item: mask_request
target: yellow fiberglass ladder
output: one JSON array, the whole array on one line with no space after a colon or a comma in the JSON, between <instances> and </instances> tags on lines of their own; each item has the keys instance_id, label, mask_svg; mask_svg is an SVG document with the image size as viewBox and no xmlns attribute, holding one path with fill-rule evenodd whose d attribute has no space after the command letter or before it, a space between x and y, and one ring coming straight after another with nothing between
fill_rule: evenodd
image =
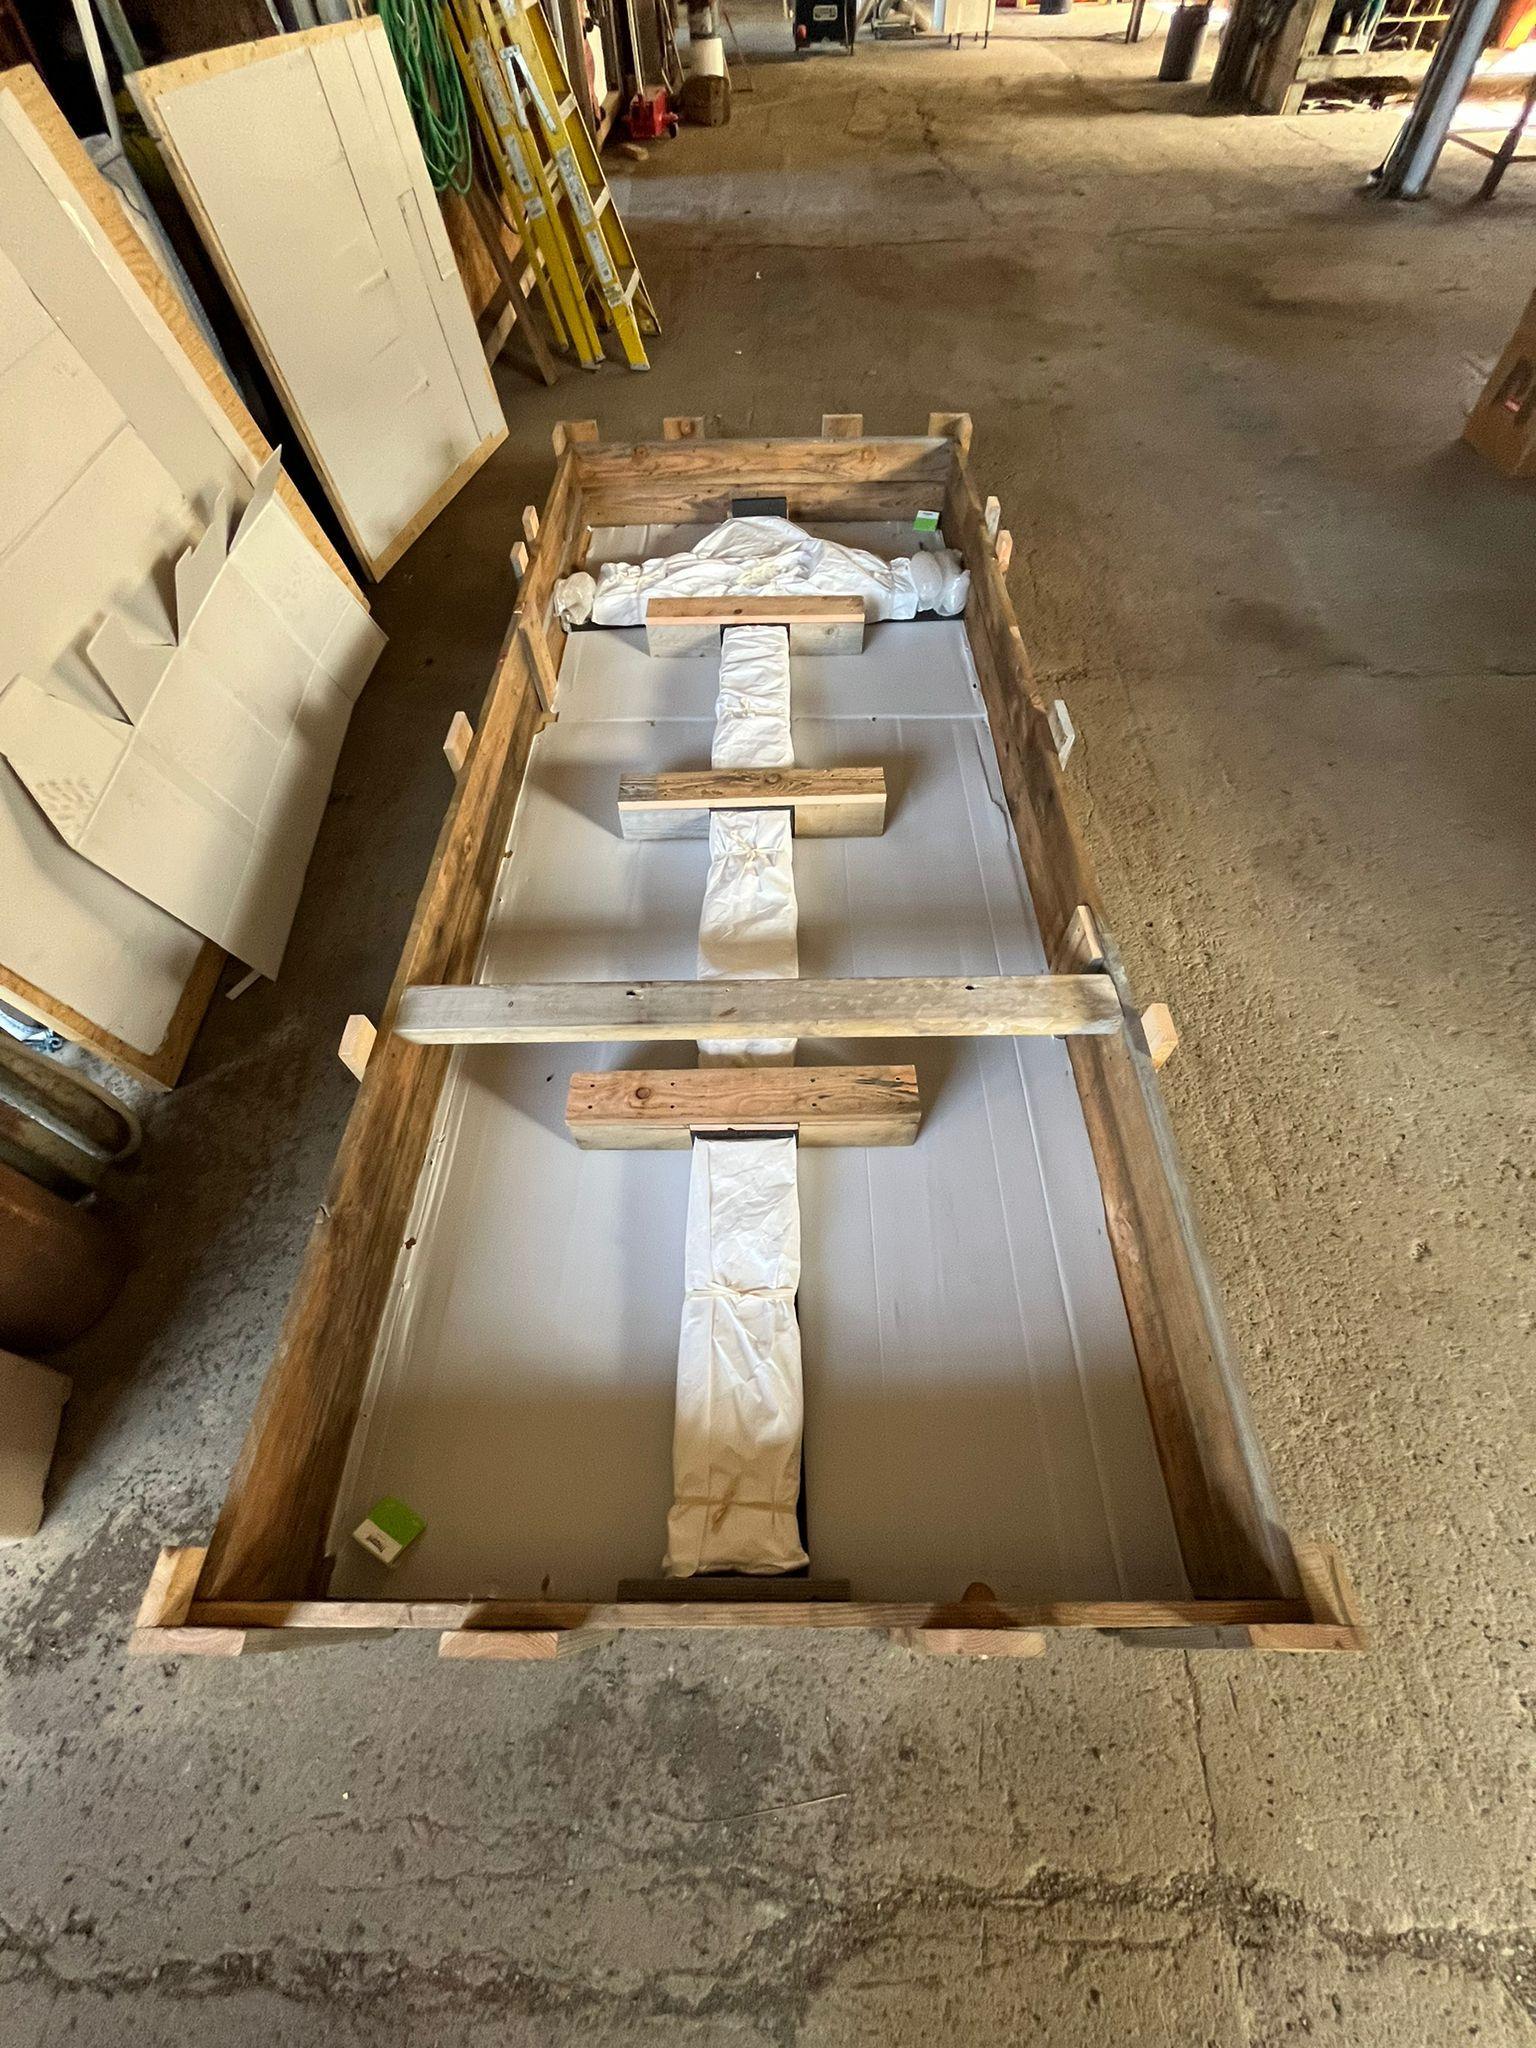
<instances>
[{"instance_id":1,"label":"yellow fiberglass ladder","mask_svg":"<svg viewBox=\"0 0 1536 2048\"><path fill-rule=\"evenodd\" d=\"M541 294L559 345L568 345L584 368L595 368L605 359L599 328L612 329L632 370L649 368L643 335L659 333L659 323L599 162L596 148L579 112L540 0L444 0L444 21L518 232L533 253Z\"/></svg>"},{"instance_id":2,"label":"yellow fiberglass ladder","mask_svg":"<svg viewBox=\"0 0 1536 2048\"><path fill-rule=\"evenodd\" d=\"M569 245L559 226L547 191L536 174L531 143L523 139L526 117L518 93L509 93L474 0L444 0L440 16L514 228L533 270L536 286L557 347L568 348L584 367L596 368L603 358L601 344L587 312L581 281L573 265Z\"/></svg>"}]
</instances>

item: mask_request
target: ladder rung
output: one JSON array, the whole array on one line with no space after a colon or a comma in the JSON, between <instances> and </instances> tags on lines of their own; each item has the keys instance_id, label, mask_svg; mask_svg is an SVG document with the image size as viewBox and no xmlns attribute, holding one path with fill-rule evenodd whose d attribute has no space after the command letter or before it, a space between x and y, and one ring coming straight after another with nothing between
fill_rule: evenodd
<instances>
[{"instance_id":1,"label":"ladder rung","mask_svg":"<svg viewBox=\"0 0 1536 2048\"><path fill-rule=\"evenodd\" d=\"M569 94L558 103L557 111L562 121L568 121L577 113L577 103L574 95Z\"/></svg>"},{"instance_id":2,"label":"ladder rung","mask_svg":"<svg viewBox=\"0 0 1536 2048\"><path fill-rule=\"evenodd\" d=\"M593 210L595 215L599 215L611 204L612 196L610 188L605 185L593 200Z\"/></svg>"}]
</instances>

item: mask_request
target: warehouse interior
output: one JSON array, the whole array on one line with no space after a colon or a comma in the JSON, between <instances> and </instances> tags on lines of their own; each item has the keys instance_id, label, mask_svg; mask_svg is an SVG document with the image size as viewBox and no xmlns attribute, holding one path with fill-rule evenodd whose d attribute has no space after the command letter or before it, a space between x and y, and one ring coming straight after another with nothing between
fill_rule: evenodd
<instances>
[{"instance_id":1,"label":"warehouse interior","mask_svg":"<svg viewBox=\"0 0 1536 2048\"><path fill-rule=\"evenodd\" d=\"M69 1381L34 1532L0 1550L0 2041L22 2048L77 2044L581 2044L1106 2043L1526 2043L1536 2020L1530 1779L1531 912L1536 512L1519 369L1535 194L1517 152L1486 200L1487 157L1422 145L1438 121L1501 141L1528 90L1509 11L1449 15L1470 54L1447 88L1418 29L1400 71L1278 74L1239 108L1212 99L1223 17L1160 79L1175 14L1114 4L989 11L795 48L796 8L740 0L676 23L676 133L620 59L585 113L653 315L583 372L531 290L512 300L503 257L448 224L505 426L398 547L358 536L239 303L167 178L158 194L219 346L318 537L367 604L370 661L296 875L275 976L226 945L172 1086L62 1030L0 951L1 996L41 1056L106 1092L141 1133L134 1152L68 1195L82 1266L51 1311L79 1334L5 1346ZM1178 1042L1157 1076L1284 1527L1331 1543L1353 1587L1349 1655L1271 1654L1190 1633L1043 1629L1022 1653L957 1654L965 1628L614 1626L570 1655L443 1651L435 1629L234 1629L241 1655L196 1654L186 1606L140 1607L165 1555L200 1557L221 1517L347 1129L387 1040L395 972L464 767L443 736L483 710L573 422L676 461L731 441L924 436L936 414L968 416L968 467L1012 543L997 556L1039 701L1070 714L1059 765L1137 1001L1167 1003ZM90 10L109 97L133 137L114 16L163 63L308 30L283 8L165 4ZM0 25L78 135L102 126L86 44L24 5ZM334 1588L350 1598L436 1599L432 1509L393 1572L344 1535ZM560 897L602 917L557 871L492 980L538 979ZM0 1213L0 1303L36 1295L32 1225L10 1191ZM805 851L801 974L837 972L815 879L854 855ZM561 1279L560 1316L578 1325L609 1249L596 1235ZM825 1318L802 1298L808 1430ZM1409 204L1372 178L1413 131ZM1308 6L1296 50L1352 55ZM197 172L166 95L147 122ZM892 858L920 808L893 775ZM1171 1544L1128 1493L1125 1542ZM981 860L935 829L934 875ZM498 1486L495 1442L464 1447L480 1486ZM808 1441L810 1573L817 1574L817 1467ZM806 1230L831 1160L807 1155ZM622 1435L610 1471L593 1488L634 1486ZM566 635L587 676L601 633ZM30 477L42 433L6 456Z\"/></svg>"}]
</instances>

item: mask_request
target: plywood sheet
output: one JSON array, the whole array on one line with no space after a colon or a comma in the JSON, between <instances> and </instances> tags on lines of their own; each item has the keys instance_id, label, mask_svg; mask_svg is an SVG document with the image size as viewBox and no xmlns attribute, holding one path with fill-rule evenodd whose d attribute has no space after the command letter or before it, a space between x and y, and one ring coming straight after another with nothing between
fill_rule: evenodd
<instances>
[{"instance_id":1,"label":"plywood sheet","mask_svg":"<svg viewBox=\"0 0 1536 2048\"><path fill-rule=\"evenodd\" d=\"M201 531L221 490L243 507L268 449L169 287L33 73L24 69L0 76L0 688L20 673L86 710L111 709L84 650L110 605L119 604L149 637L170 637L170 563ZM154 1080L173 1081L218 969L219 954L189 927L82 859L62 841L7 768L0 769L0 995ZM333 574L352 584L285 477L279 494Z\"/></svg>"},{"instance_id":2,"label":"plywood sheet","mask_svg":"<svg viewBox=\"0 0 1536 2048\"><path fill-rule=\"evenodd\" d=\"M1152 1596L1186 1589L1107 1236L1097 1177L1065 1051L1054 1040L905 1044L920 1073L926 1124L915 1147L800 1156L807 1525L813 1572L849 1578L865 1598L955 1596L978 1577L1006 1595ZM336 1517L335 1593L343 1596L612 1598L619 1577L655 1577L665 1536L688 1173L686 1154L582 1152L563 1127L568 1078L579 1068L690 1064L689 1047L467 1047L455 1059ZM877 627L863 656L793 663L794 755L807 766L878 760L893 780L883 838L796 842L802 970L820 974L1031 973L1044 961L959 624ZM618 774L698 767L710 757L711 718L664 700L706 662L651 662L620 633L577 635L562 671L562 717L537 738L479 970L481 980L689 975L708 854L703 841L629 842L620 835L614 804ZM428 1532L387 1575L347 1535L382 1493L398 1493L428 1518ZM803 1045L805 1065L891 1057L888 1047ZM924 674L947 715L909 715Z\"/></svg>"},{"instance_id":3,"label":"plywood sheet","mask_svg":"<svg viewBox=\"0 0 1536 2048\"><path fill-rule=\"evenodd\" d=\"M371 574L380 577L506 434L506 428L383 29L375 18L218 51L133 75L131 87L351 540Z\"/></svg>"}]
</instances>

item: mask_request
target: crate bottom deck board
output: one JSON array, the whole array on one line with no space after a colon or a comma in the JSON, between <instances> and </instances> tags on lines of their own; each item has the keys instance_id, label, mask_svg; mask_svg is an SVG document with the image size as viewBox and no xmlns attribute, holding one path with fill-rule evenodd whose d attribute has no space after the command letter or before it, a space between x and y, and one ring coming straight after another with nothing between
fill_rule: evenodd
<instances>
[{"instance_id":1,"label":"crate bottom deck board","mask_svg":"<svg viewBox=\"0 0 1536 2048\"><path fill-rule=\"evenodd\" d=\"M866 1599L916 1602L985 1581L1001 1599L1155 1597L1188 1593L1109 1245L1095 1168L1064 1045L1052 1039L910 1043L925 1091L924 1128L899 1165L868 1151L801 1153L806 1521L814 1573L850 1580ZM410 1250L403 1258L331 1533L333 1596L437 1601L464 1595L608 1602L620 1579L654 1577L665 1541L688 1172L687 1154L581 1152L563 1128L568 1075L579 1067L691 1064L689 1047L478 1046L454 1053ZM871 628L865 654L792 661L792 721L801 766L879 760L892 790L881 839L795 843L802 975L1038 973L1046 966L961 624L934 621ZM615 807L619 775L707 764L718 662L647 657L640 631L575 635L562 666L558 721L538 735L478 969L478 980L692 976L708 855L705 843L626 841ZM408 1500L429 1528L391 1571L353 1544L349 1532L384 1493ZM805 1045L802 1064L886 1057L881 1048Z\"/></svg>"}]
</instances>

